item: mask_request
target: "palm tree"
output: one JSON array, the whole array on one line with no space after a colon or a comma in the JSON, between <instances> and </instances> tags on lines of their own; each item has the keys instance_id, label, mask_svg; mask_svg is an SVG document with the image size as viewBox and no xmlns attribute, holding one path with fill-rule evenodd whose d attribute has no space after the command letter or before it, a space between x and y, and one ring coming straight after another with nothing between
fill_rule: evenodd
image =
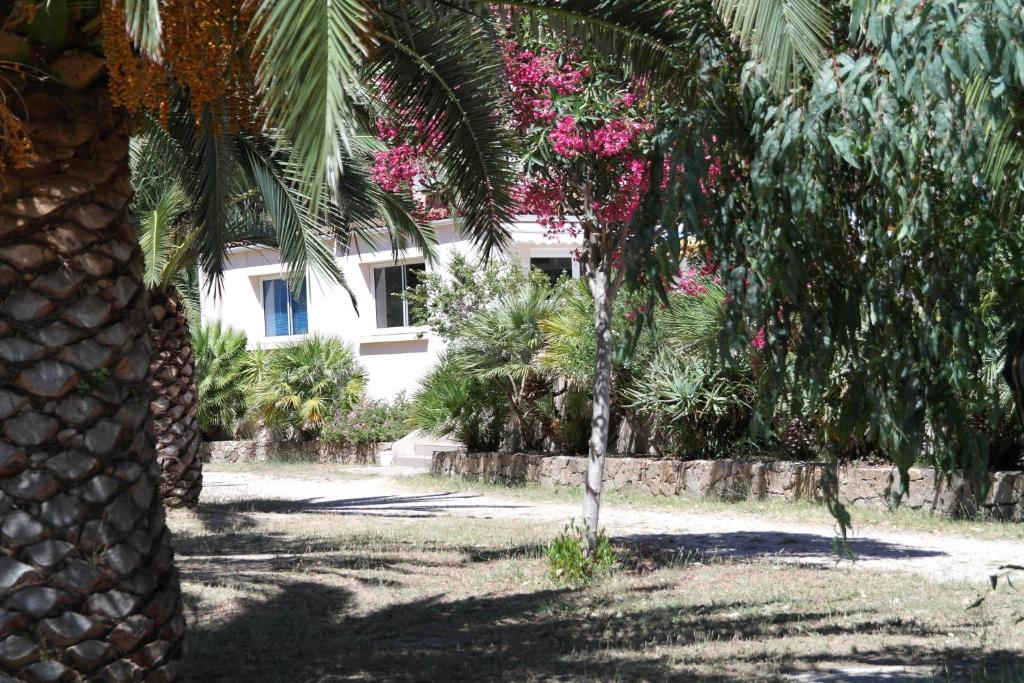
<instances>
[{"instance_id":1,"label":"palm tree","mask_svg":"<svg viewBox=\"0 0 1024 683\"><path fill-rule=\"evenodd\" d=\"M213 131L215 154L194 141L196 124L180 103L166 130L151 122L144 134L133 139L130 156L136 220L145 263L143 279L148 291L154 354L151 364L154 397L150 404L161 473L161 493L169 507L193 507L201 493L202 467L199 457L199 399L189 324L199 322L198 264L206 254L220 255L229 244L261 244L279 248L284 262L300 277L310 270L327 279L347 286L323 237L331 236L347 242L349 225L318 220L302 197L288 188L283 156L270 136L227 135ZM434 243L432 232L414 221L401 203L384 201L382 193L369 190L348 202L363 214L374 215L389 229L393 243L416 242L429 257ZM213 194L213 201L225 204L208 207L206 223L195 221L195 209L203 199L202 179L215 173L224 189ZM348 185L372 188L359 164L348 165L343 176ZM357 225L353 229L366 241L373 242L373 236Z\"/></svg>"},{"instance_id":2,"label":"palm tree","mask_svg":"<svg viewBox=\"0 0 1024 683\"><path fill-rule=\"evenodd\" d=\"M150 315L143 277L143 258L130 217L129 146L131 113L149 110L167 127L176 125L172 102L186 91L194 120L191 142L213 161L196 180L195 222L212 227L201 244L200 265L216 278L226 256L215 248L228 175L219 173L219 163L230 156L227 133L278 128L290 143L286 176L257 178L265 196L297 192L317 215L333 202L353 224L376 218L363 210L359 177L343 171L357 161L359 133L366 125L367 82L387 81L392 99L417 107L436 132L441 167L462 227L486 249L504 242L513 180L504 137L493 114L491 94L500 86L500 65L488 32L489 0L420 3L306 0L1 0L0 5L0 288L0 477L5 481L0 546L3 555L4 671L17 678L173 681L185 626L162 502L150 423ZM667 12L668 2L573 1L560 3L518 1L508 6L552 15L565 30L634 59L643 70L665 76L672 43L687 44L681 13ZM315 241L286 230L282 251L300 244L315 252Z\"/></svg>"},{"instance_id":3,"label":"palm tree","mask_svg":"<svg viewBox=\"0 0 1024 683\"><path fill-rule=\"evenodd\" d=\"M555 437L552 427L553 415L540 400L551 393L551 381L538 368L536 362L543 340L540 328L543 320L556 310L558 301L548 283L528 282L522 290L502 297L492 306L478 312L461 326L458 340L449 357L454 367L481 383L492 386L504 395L517 428L518 448L539 451L545 439Z\"/></svg>"},{"instance_id":4,"label":"palm tree","mask_svg":"<svg viewBox=\"0 0 1024 683\"><path fill-rule=\"evenodd\" d=\"M254 389L252 399L252 410L261 427L289 430L291 436L302 438L317 435L326 420L339 411L348 411L358 404L366 386L366 373L352 347L336 338L314 335L307 338L267 352L266 364Z\"/></svg>"}]
</instances>

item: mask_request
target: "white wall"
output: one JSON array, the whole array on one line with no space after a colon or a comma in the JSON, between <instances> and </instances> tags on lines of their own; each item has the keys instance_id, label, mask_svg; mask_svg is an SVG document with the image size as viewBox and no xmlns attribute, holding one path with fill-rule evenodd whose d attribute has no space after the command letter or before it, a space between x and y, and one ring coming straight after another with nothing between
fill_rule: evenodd
<instances>
[{"instance_id":1,"label":"white wall","mask_svg":"<svg viewBox=\"0 0 1024 683\"><path fill-rule=\"evenodd\" d=\"M309 332L339 336L356 349L369 374L368 394L376 398L389 399L399 392L413 393L420 379L435 361L444 344L425 327L377 328L371 269L396 263L389 241L382 239L376 247L354 242L346 256L340 246L336 246L337 262L355 299L358 311L353 307L352 298L341 286L310 275L307 282ZM264 327L261 281L268 277L282 276L287 272L275 250L246 248L232 250L222 278L220 292L210 291L204 278L202 309L204 320L216 320L247 333L250 347L272 348L297 337L266 337ZM575 247L575 240L552 241L545 238L541 227L528 216L511 225L512 240L507 251L495 256L514 260L526 267L531 256L567 256ZM475 257L469 242L454 231L450 221L439 221L433 225L438 235L437 264L427 266L428 271L442 270L456 251ZM421 252L416 248L398 253L397 262L423 262Z\"/></svg>"}]
</instances>

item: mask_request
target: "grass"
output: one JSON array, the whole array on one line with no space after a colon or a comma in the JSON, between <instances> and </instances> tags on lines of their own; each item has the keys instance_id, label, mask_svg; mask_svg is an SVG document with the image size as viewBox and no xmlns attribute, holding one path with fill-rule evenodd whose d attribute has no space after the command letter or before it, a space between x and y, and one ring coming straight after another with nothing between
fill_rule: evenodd
<instances>
[{"instance_id":1,"label":"grass","mask_svg":"<svg viewBox=\"0 0 1024 683\"><path fill-rule=\"evenodd\" d=\"M584 588L566 589L551 582L544 550L562 525L531 521L436 517L407 518L292 512L281 501L253 500L236 502L205 501L196 512L170 512L189 616L192 640L183 680L209 682L393 680L397 681L682 680L708 682L793 680L790 675L804 673L816 680L826 671L882 671L899 666L927 681L1020 681L1024 636L1014 618L1024 607L1013 590L997 590L978 610L965 608L979 593L969 584L933 584L911 575L794 565L765 560L755 562L662 554L636 547L618 547L621 567L608 579Z\"/></svg>"},{"instance_id":2,"label":"grass","mask_svg":"<svg viewBox=\"0 0 1024 683\"><path fill-rule=\"evenodd\" d=\"M809 501L731 501L643 495L630 492L607 490L602 493L602 505L677 511L690 513L740 516L744 515L808 524L834 525L834 520L823 505ZM854 506L850 509L855 529L879 529L920 533L930 533L996 540L1024 540L1024 524L980 519L958 519L903 507L894 511ZM424 474L397 480L401 486L418 491L424 490L462 492L478 492L520 500L574 504L581 501L581 490L564 488L554 489L534 484L509 485L460 480Z\"/></svg>"}]
</instances>

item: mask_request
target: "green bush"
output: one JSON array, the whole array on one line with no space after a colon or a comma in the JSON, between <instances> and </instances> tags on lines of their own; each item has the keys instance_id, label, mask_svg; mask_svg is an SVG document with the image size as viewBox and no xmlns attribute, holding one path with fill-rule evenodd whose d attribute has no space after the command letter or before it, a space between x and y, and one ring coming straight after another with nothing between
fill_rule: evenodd
<instances>
[{"instance_id":1,"label":"green bush","mask_svg":"<svg viewBox=\"0 0 1024 683\"><path fill-rule=\"evenodd\" d=\"M413 396L409 421L412 428L440 437L449 437L463 443L470 452L493 451L499 449L509 413L506 399L493 383L484 382L468 374L452 363L450 355L445 353L428 373Z\"/></svg>"},{"instance_id":2,"label":"green bush","mask_svg":"<svg viewBox=\"0 0 1024 683\"><path fill-rule=\"evenodd\" d=\"M219 321L195 327L191 330L193 348L195 356L195 369L199 400L198 418L200 429L206 439L224 439L233 437L245 415L249 397L248 385L245 379L248 356L246 349L247 339L244 333L222 325Z\"/></svg>"},{"instance_id":3,"label":"green bush","mask_svg":"<svg viewBox=\"0 0 1024 683\"><path fill-rule=\"evenodd\" d=\"M366 373L351 347L336 338L314 335L308 338L275 349L253 353L250 360L250 371L255 383L252 399L252 413L260 426L284 432L286 436L297 438L316 438L325 424L336 413L350 411L362 398L366 381Z\"/></svg>"},{"instance_id":4,"label":"green bush","mask_svg":"<svg viewBox=\"0 0 1024 683\"><path fill-rule=\"evenodd\" d=\"M502 297L520 291L530 283L546 283L548 277L538 271L524 273L518 263L495 259L485 265L471 262L464 255L456 253L445 267L443 276L440 272L420 274L418 285L403 296L421 313L423 324L429 326L433 332L445 340L452 341L459 337L463 326L478 313L493 307L493 303Z\"/></svg>"},{"instance_id":5,"label":"green bush","mask_svg":"<svg viewBox=\"0 0 1024 683\"><path fill-rule=\"evenodd\" d=\"M586 552L587 544L585 529L577 526L572 522L548 546L547 553L551 577L556 582L572 586L582 585L611 574L616 565L615 554L607 537L603 531L599 532L597 547L594 557L588 557Z\"/></svg>"},{"instance_id":6,"label":"green bush","mask_svg":"<svg viewBox=\"0 0 1024 683\"><path fill-rule=\"evenodd\" d=\"M384 442L393 442L405 436L410 431L409 424L410 403L401 394L391 403L379 400L365 399L346 411L338 411L322 428L321 439L343 445L362 447Z\"/></svg>"},{"instance_id":7,"label":"green bush","mask_svg":"<svg viewBox=\"0 0 1024 683\"><path fill-rule=\"evenodd\" d=\"M674 352L659 353L643 373L635 377L626 395L630 400L629 407L648 420L652 435L660 452L695 457L729 457L737 446L747 439L755 398L755 387L749 375L741 371L715 367L713 361L697 356L680 355Z\"/></svg>"}]
</instances>

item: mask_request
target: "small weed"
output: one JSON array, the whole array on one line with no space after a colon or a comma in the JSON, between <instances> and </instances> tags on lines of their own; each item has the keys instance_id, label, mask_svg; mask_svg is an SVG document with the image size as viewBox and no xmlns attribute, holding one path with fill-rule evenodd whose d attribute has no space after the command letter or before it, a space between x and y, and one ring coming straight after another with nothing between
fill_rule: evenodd
<instances>
[{"instance_id":1,"label":"small weed","mask_svg":"<svg viewBox=\"0 0 1024 683\"><path fill-rule=\"evenodd\" d=\"M556 582L575 586L584 585L594 580L610 575L615 567L615 554L608 539L603 530L599 532L596 551L593 557L587 555L586 529L576 526L573 520L550 544L547 551L551 575Z\"/></svg>"}]
</instances>

